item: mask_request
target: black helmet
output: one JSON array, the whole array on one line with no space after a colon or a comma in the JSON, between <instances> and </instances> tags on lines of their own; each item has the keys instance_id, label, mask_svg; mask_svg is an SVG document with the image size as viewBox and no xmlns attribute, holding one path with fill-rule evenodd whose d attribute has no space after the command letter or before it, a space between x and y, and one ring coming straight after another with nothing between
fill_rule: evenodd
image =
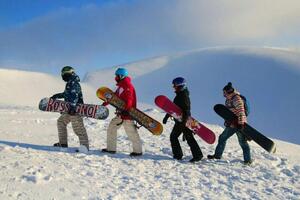
<instances>
[{"instance_id":1,"label":"black helmet","mask_svg":"<svg viewBox=\"0 0 300 200\"><path fill-rule=\"evenodd\" d=\"M67 80L68 82L70 78L75 72L74 68L71 67L71 66L66 66L62 68L61 73L62 79L67 82Z\"/></svg>"},{"instance_id":2,"label":"black helmet","mask_svg":"<svg viewBox=\"0 0 300 200\"><path fill-rule=\"evenodd\" d=\"M73 68L70 66L66 66L62 68L61 73L62 77L64 74L71 74L75 72L74 68Z\"/></svg>"}]
</instances>

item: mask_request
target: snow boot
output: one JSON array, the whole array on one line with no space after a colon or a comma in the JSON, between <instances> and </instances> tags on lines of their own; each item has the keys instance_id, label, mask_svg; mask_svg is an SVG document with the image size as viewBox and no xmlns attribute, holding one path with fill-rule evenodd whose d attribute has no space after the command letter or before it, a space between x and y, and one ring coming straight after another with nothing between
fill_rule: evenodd
<instances>
[{"instance_id":1,"label":"snow boot","mask_svg":"<svg viewBox=\"0 0 300 200\"><path fill-rule=\"evenodd\" d=\"M115 151L110 151L105 148L106 149L102 149L102 152L106 153L115 154L117 152Z\"/></svg>"},{"instance_id":2,"label":"snow boot","mask_svg":"<svg viewBox=\"0 0 300 200\"><path fill-rule=\"evenodd\" d=\"M210 159L221 159L221 157L218 157L214 155L208 155L207 158Z\"/></svg>"},{"instance_id":3,"label":"snow boot","mask_svg":"<svg viewBox=\"0 0 300 200\"><path fill-rule=\"evenodd\" d=\"M141 156L143 154L141 153L132 152L131 154L130 152L130 156Z\"/></svg>"},{"instance_id":4,"label":"snow boot","mask_svg":"<svg viewBox=\"0 0 300 200\"><path fill-rule=\"evenodd\" d=\"M253 163L253 160L248 160L250 161L244 161L243 164L249 166Z\"/></svg>"},{"instance_id":5,"label":"snow boot","mask_svg":"<svg viewBox=\"0 0 300 200\"><path fill-rule=\"evenodd\" d=\"M172 157L177 160L182 160L182 157L174 156Z\"/></svg>"},{"instance_id":6,"label":"snow boot","mask_svg":"<svg viewBox=\"0 0 300 200\"><path fill-rule=\"evenodd\" d=\"M197 158L193 158L190 160L188 161L192 163L198 162L204 157L201 157Z\"/></svg>"},{"instance_id":7,"label":"snow boot","mask_svg":"<svg viewBox=\"0 0 300 200\"><path fill-rule=\"evenodd\" d=\"M89 149L90 148L88 148L84 145L80 145L80 147L79 148L75 150L75 152L86 153L88 153Z\"/></svg>"},{"instance_id":8,"label":"snow boot","mask_svg":"<svg viewBox=\"0 0 300 200\"><path fill-rule=\"evenodd\" d=\"M68 144L64 144L56 143L52 145L55 147L57 147L68 148Z\"/></svg>"}]
</instances>

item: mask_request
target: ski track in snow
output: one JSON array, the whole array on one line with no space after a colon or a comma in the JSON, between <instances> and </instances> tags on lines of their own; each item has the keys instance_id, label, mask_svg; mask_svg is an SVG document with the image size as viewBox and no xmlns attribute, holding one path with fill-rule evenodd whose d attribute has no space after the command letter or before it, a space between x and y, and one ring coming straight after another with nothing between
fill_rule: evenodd
<instances>
[{"instance_id":1,"label":"ski track in snow","mask_svg":"<svg viewBox=\"0 0 300 200\"><path fill-rule=\"evenodd\" d=\"M181 141L185 157L183 161L173 161L169 140L169 136L174 122L167 123L161 136L153 136L145 128L138 129L143 142L144 155L142 157L132 158L128 156L131 151L131 145L123 129L120 129L118 136L118 151L116 155L101 153L100 149L106 147L106 130L110 119L99 121L91 119L84 119L90 140L91 150L87 153L74 153L78 143L78 139L69 126L69 149L62 149L50 146L57 141L56 120L60 114L42 112L34 109L8 108L0 108L1 125L0 136L0 199L110 199L114 200L123 199L271 199L300 199L300 170L299 155L296 159L289 155L288 146L277 140L278 154L269 154L252 142L250 143L252 155L255 160L252 166L243 166L242 161L242 151L234 135L228 142L222 160L210 160L204 159L196 164L190 164L191 154L187 144ZM208 145L195 135L204 155L212 154L216 145ZM153 109L147 109L148 114L161 121L165 114ZM216 125L208 125L218 136L223 129ZM299 153L299 145L293 150Z\"/></svg>"}]
</instances>

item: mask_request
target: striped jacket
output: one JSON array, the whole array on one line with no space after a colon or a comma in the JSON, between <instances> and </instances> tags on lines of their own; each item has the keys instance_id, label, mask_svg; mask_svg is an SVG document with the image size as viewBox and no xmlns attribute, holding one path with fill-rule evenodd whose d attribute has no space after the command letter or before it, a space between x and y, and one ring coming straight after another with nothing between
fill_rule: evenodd
<instances>
[{"instance_id":1,"label":"striped jacket","mask_svg":"<svg viewBox=\"0 0 300 200\"><path fill-rule=\"evenodd\" d=\"M245 113L244 102L240 96L240 93L235 90L233 93L226 96L226 100L225 104L237 117L238 115L238 119L237 122L232 122L234 123L236 123L232 125L243 124L247 122L247 118Z\"/></svg>"}]
</instances>

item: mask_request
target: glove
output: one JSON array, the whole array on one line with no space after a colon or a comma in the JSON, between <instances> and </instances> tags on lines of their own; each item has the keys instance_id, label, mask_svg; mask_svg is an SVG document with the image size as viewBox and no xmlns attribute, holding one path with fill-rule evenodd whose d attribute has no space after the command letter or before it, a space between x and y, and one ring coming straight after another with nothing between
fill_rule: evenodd
<instances>
[{"instance_id":1,"label":"glove","mask_svg":"<svg viewBox=\"0 0 300 200\"><path fill-rule=\"evenodd\" d=\"M188 116L184 114L183 114L181 123L185 126L185 124L186 124L189 117L190 116Z\"/></svg>"},{"instance_id":2,"label":"glove","mask_svg":"<svg viewBox=\"0 0 300 200\"><path fill-rule=\"evenodd\" d=\"M51 99L57 99L59 96L59 94L54 94L54 95L49 98L53 98Z\"/></svg>"},{"instance_id":3,"label":"glove","mask_svg":"<svg viewBox=\"0 0 300 200\"><path fill-rule=\"evenodd\" d=\"M131 108L131 107L126 105L124 108L125 109L123 110L128 112Z\"/></svg>"},{"instance_id":4,"label":"glove","mask_svg":"<svg viewBox=\"0 0 300 200\"><path fill-rule=\"evenodd\" d=\"M72 106L71 106L68 112L69 115L75 115L76 113L76 107Z\"/></svg>"},{"instance_id":5,"label":"glove","mask_svg":"<svg viewBox=\"0 0 300 200\"><path fill-rule=\"evenodd\" d=\"M224 121L224 126L226 127L230 127L231 122L229 121Z\"/></svg>"},{"instance_id":6,"label":"glove","mask_svg":"<svg viewBox=\"0 0 300 200\"><path fill-rule=\"evenodd\" d=\"M166 124L168 120L169 116L167 113L163 120L163 124Z\"/></svg>"},{"instance_id":7,"label":"glove","mask_svg":"<svg viewBox=\"0 0 300 200\"><path fill-rule=\"evenodd\" d=\"M122 110L120 114L122 115L126 115L126 116L131 114L128 113L130 112L126 110L123 110L123 112Z\"/></svg>"},{"instance_id":8,"label":"glove","mask_svg":"<svg viewBox=\"0 0 300 200\"><path fill-rule=\"evenodd\" d=\"M106 102L104 102L100 105L104 106L107 106L109 103L105 101Z\"/></svg>"},{"instance_id":9,"label":"glove","mask_svg":"<svg viewBox=\"0 0 300 200\"><path fill-rule=\"evenodd\" d=\"M245 128L245 124L239 124L238 123L237 128L239 131L243 131Z\"/></svg>"},{"instance_id":10,"label":"glove","mask_svg":"<svg viewBox=\"0 0 300 200\"><path fill-rule=\"evenodd\" d=\"M182 123L185 127L185 125L187 121L187 119L181 119L183 120L179 123Z\"/></svg>"}]
</instances>

